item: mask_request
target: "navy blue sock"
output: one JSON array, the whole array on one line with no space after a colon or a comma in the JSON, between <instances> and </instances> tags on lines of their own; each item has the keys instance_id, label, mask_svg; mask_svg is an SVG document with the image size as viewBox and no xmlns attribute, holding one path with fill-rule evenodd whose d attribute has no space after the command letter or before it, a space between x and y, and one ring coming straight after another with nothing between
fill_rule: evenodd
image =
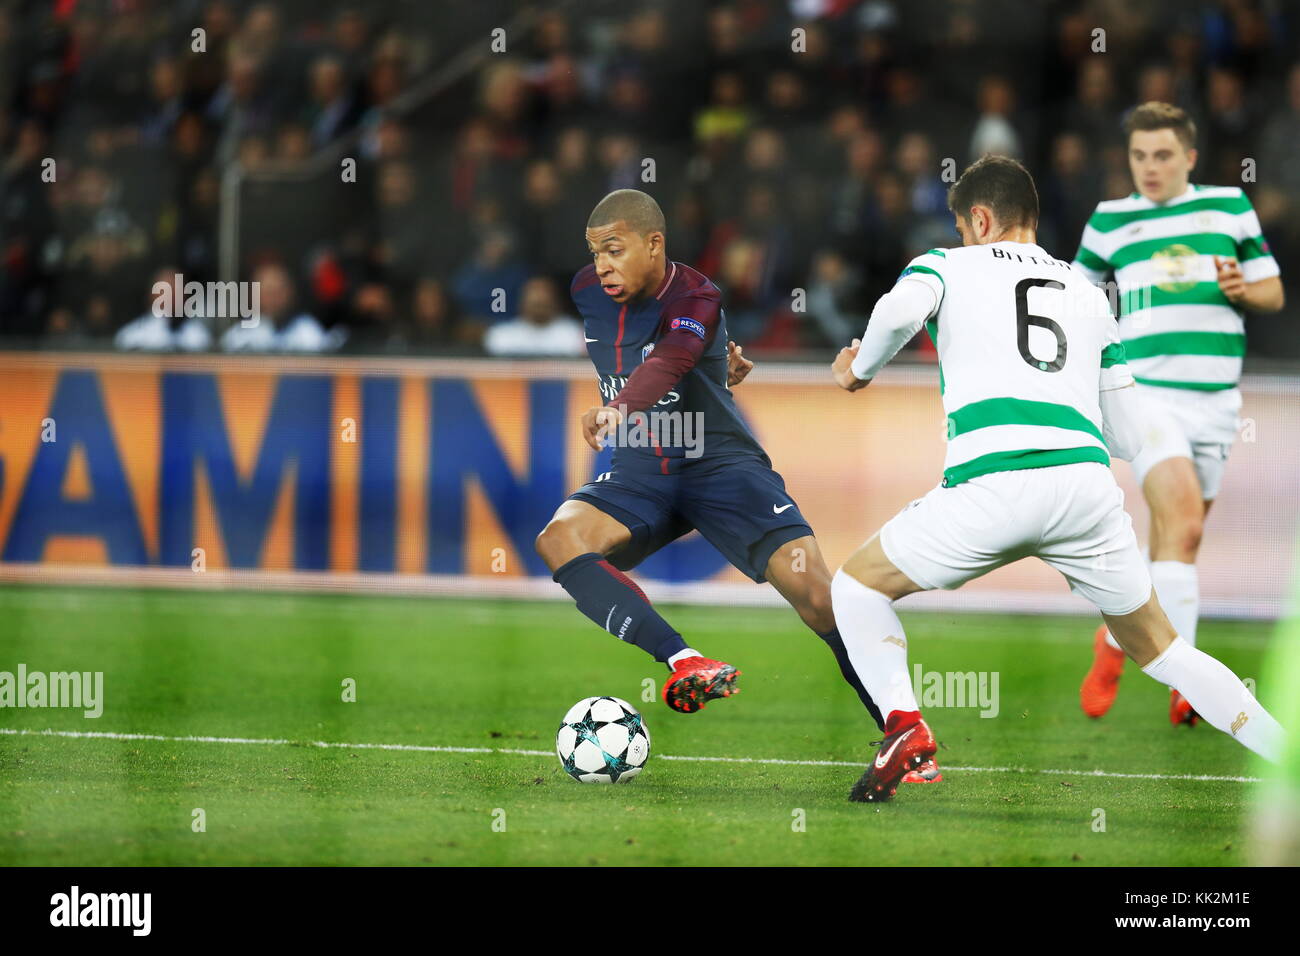
<instances>
[{"instance_id":1,"label":"navy blue sock","mask_svg":"<svg viewBox=\"0 0 1300 956\"><path fill-rule=\"evenodd\" d=\"M880 729L885 729L881 713L865 688L853 667L848 655L847 649L837 627L830 631L818 635L832 650L844 678L853 688Z\"/></svg>"},{"instance_id":2,"label":"navy blue sock","mask_svg":"<svg viewBox=\"0 0 1300 956\"><path fill-rule=\"evenodd\" d=\"M597 553L586 553L567 562L555 571L553 577L574 599L580 611L608 632L627 642L639 646L657 660L666 663L668 658L686 648L685 640L655 610L644 593L633 581Z\"/></svg>"}]
</instances>

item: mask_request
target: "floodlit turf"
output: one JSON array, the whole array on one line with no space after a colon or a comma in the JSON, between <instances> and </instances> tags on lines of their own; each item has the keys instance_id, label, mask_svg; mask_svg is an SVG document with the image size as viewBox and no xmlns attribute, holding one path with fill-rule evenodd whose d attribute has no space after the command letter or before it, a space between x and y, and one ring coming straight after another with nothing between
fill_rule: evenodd
<instances>
[{"instance_id":1,"label":"floodlit turf","mask_svg":"<svg viewBox=\"0 0 1300 956\"><path fill-rule=\"evenodd\" d=\"M693 645L742 668L742 694L687 717L642 699L643 682L665 672L634 647L619 645L566 604L273 594L13 588L0 591L0 671L104 671L105 708L98 720L68 710L0 708L0 729L276 739L296 745L0 735L0 864L507 864L1228 865L1246 863L1242 834L1252 783L1086 776L1065 771L1159 774L1249 775L1248 753L1213 728L1173 729L1166 719L1168 693L1129 664L1115 709L1104 721L1090 722L1078 710L1077 689L1089 657L1093 623L1078 618L902 613L914 662L927 671L997 672L1000 713L981 719L976 708L928 708L946 782L901 788L896 801L878 808L845 801L858 767L670 761L663 755L865 762L877 735L823 644L784 609L664 607ZM619 695L642 709L652 734L652 758L640 778L622 786L579 785L564 775L553 752L555 726L572 702L597 694ZM1245 677L1255 677L1271 626L1206 621L1199 644ZM312 741L494 749L471 753L306 747ZM341 701L347 678L356 681L356 703ZM191 829L196 807L205 812L206 832ZM542 756L502 753L504 749L547 751Z\"/></svg>"}]
</instances>

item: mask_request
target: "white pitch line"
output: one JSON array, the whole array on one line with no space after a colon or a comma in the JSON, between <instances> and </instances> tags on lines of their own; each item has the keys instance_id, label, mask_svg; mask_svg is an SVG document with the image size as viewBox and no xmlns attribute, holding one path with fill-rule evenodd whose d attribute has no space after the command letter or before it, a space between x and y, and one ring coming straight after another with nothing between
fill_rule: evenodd
<instances>
[{"instance_id":1,"label":"white pitch line","mask_svg":"<svg viewBox=\"0 0 1300 956\"><path fill-rule=\"evenodd\" d=\"M279 738L251 738L220 736L174 736L151 734L110 732L37 730L0 728L0 735L125 740L291 746L343 749L538 756L553 756L553 751L528 749L318 741L297 741ZM1009 773L1084 776L1102 778L1254 783L1263 782L1260 778L1241 776L1190 774L1130 773L1094 770L959 766L944 764L941 768L944 772ZM672 755L660 754L659 759L670 761L858 768L866 761L802 760L797 759Z\"/></svg>"},{"instance_id":2,"label":"white pitch line","mask_svg":"<svg viewBox=\"0 0 1300 956\"><path fill-rule=\"evenodd\" d=\"M1114 772L1099 770L1045 769L1006 767L985 767L959 766L944 764L940 770L947 771L1091 776L1095 777L1164 780L1185 780L1235 782L1261 782L1259 778L1240 776L1227 776L1184 774L1141 774ZM794 760L775 758L751 758L660 755L661 759L700 762L748 763L812 766L829 766L862 767L866 762Z\"/></svg>"}]
</instances>

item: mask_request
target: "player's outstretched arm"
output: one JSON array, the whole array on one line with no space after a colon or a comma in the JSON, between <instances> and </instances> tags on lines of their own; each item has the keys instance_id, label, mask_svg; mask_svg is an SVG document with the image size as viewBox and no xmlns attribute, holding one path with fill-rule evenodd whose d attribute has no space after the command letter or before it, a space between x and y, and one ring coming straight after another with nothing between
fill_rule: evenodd
<instances>
[{"instance_id":1,"label":"player's outstretched arm","mask_svg":"<svg viewBox=\"0 0 1300 956\"><path fill-rule=\"evenodd\" d=\"M832 365L832 375L836 383L846 390L852 392L864 387L869 383L870 379L859 379L852 370L852 365L858 354L861 344L861 339L854 338L849 346L841 349Z\"/></svg>"},{"instance_id":2,"label":"player's outstretched arm","mask_svg":"<svg viewBox=\"0 0 1300 956\"><path fill-rule=\"evenodd\" d=\"M728 351L728 387L733 387L741 383L747 376L754 366L754 362L743 357L742 353L743 347L738 345L733 341L728 341L727 345Z\"/></svg>"},{"instance_id":3,"label":"player's outstretched arm","mask_svg":"<svg viewBox=\"0 0 1300 956\"><path fill-rule=\"evenodd\" d=\"M1130 380L1128 384L1115 388L1103 389L1099 395L1103 421L1103 436L1110 454L1114 457L1131 462L1141 450L1145 437L1141 400L1134 383Z\"/></svg>"},{"instance_id":4,"label":"player's outstretched arm","mask_svg":"<svg viewBox=\"0 0 1300 956\"><path fill-rule=\"evenodd\" d=\"M897 283L892 290L877 301L861 341L854 339L854 345L840 352L831 368L837 384L851 392L866 385L879 371L922 327L938 306L936 295L929 285L919 280L904 278Z\"/></svg>"},{"instance_id":5,"label":"player's outstretched arm","mask_svg":"<svg viewBox=\"0 0 1300 956\"><path fill-rule=\"evenodd\" d=\"M1218 285L1225 296L1233 305L1255 312L1279 312L1285 304L1284 292L1280 276L1275 275L1252 282L1246 282L1240 263L1235 258L1215 256Z\"/></svg>"},{"instance_id":6,"label":"player's outstretched arm","mask_svg":"<svg viewBox=\"0 0 1300 956\"><path fill-rule=\"evenodd\" d=\"M694 365L699 353L692 345L692 340L683 336L673 336L673 340L665 340L667 345L657 350L665 368L660 369L648 361L629 378L628 384L633 386L631 393L626 389L607 406L588 408L580 421L584 441L595 450L601 450L605 439L623 422L628 413L640 410L657 400L661 382L667 382L664 392ZM754 367L754 362L743 357L742 348L733 341L728 341L728 387L740 384ZM650 365L653 378L649 383L644 372L645 365ZM629 408L627 401L629 393L637 405ZM682 340L687 343L686 349L681 348Z\"/></svg>"},{"instance_id":7,"label":"player's outstretched arm","mask_svg":"<svg viewBox=\"0 0 1300 956\"><path fill-rule=\"evenodd\" d=\"M657 404L678 381L696 366L721 324L721 309L716 295L678 298L665 305L664 310L673 312L672 327L656 341L654 350L629 376L624 386L608 405L626 414L650 409Z\"/></svg>"},{"instance_id":8,"label":"player's outstretched arm","mask_svg":"<svg viewBox=\"0 0 1300 956\"><path fill-rule=\"evenodd\" d=\"M624 407L605 406L589 408L581 417L580 424L584 440L593 450L600 451L604 448L604 439L614 432L624 420Z\"/></svg>"},{"instance_id":9,"label":"player's outstretched arm","mask_svg":"<svg viewBox=\"0 0 1300 956\"><path fill-rule=\"evenodd\" d=\"M1146 436L1146 426L1143 403L1128 365L1124 346L1119 337L1117 324L1109 316L1109 301L1098 291L1094 291L1098 321L1106 324L1106 342L1101 353L1099 381L1099 403L1102 416L1102 428L1103 438L1111 456L1131 462L1141 450Z\"/></svg>"}]
</instances>

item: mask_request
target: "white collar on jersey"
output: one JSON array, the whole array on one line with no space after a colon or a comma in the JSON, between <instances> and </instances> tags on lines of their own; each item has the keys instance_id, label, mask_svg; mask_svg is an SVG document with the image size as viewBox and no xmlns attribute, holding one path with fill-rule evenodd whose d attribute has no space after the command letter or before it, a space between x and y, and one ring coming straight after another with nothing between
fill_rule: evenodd
<instances>
[{"instance_id":1,"label":"white collar on jersey","mask_svg":"<svg viewBox=\"0 0 1300 956\"><path fill-rule=\"evenodd\" d=\"M676 269L676 263L671 261L671 270L666 274L663 282L660 287L654 295L656 299L669 287L675 275Z\"/></svg>"}]
</instances>

